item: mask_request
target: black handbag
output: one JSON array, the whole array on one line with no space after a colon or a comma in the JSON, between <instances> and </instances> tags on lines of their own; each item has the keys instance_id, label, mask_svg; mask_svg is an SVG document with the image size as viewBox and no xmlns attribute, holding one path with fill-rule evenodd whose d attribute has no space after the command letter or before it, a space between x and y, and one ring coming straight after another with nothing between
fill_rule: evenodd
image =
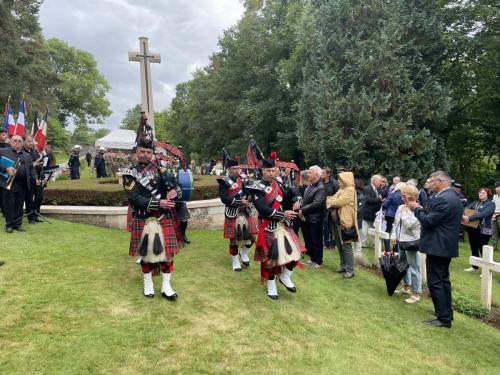
<instances>
[{"instance_id":1,"label":"black handbag","mask_svg":"<svg viewBox=\"0 0 500 375\"><path fill-rule=\"evenodd\" d=\"M413 241L399 242L399 247L401 250L408 251L417 251L419 250L420 240L415 240Z\"/></svg>"},{"instance_id":2,"label":"black handbag","mask_svg":"<svg viewBox=\"0 0 500 375\"><path fill-rule=\"evenodd\" d=\"M342 225L341 227L341 237L342 241L355 241L355 243L358 239L358 236L355 225L350 228L344 228Z\"/></svg>"}]
</instances>

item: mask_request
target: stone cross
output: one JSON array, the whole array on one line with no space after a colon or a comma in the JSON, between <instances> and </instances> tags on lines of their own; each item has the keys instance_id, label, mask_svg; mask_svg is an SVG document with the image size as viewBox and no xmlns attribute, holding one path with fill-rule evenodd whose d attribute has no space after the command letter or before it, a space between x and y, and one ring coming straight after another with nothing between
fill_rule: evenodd
<instances>
[{"instance_id":1,"label":"stone cross","mask_svg":"<svg viewBox=\"0 0 500 375\"><path fill-rule=\"evenodd\" d=\"M384 239L387 240L389 239L389 234L386 232L381 230L381 221L377 220L374 223L374 229L370 228L368 232L369 235L374 236L374 243L375 259L375 263L379 266L380 266L378 260L381 256L382 252L383 242Z\"/></svg>"},{"instance_id":2,"label":"stone cross","mask_svg":"<svg viewBox=\"0 0 500 375\"><path fill-rule=\"evenodd\" d=\"M148 121L153 129L153 134L155 134L154 117L154 109L152 91L152 87L150 67L150 63L161 63L161 56L157 53L153 53L149 52L148 37L140 37L139 40L140 48L140 52L128 52L129 61L140 62L141 78L141 98L142 110L148 114Z\"/></svg>"},{"instance_id":3,"label":"stone cross","mask_svg":"<svg viewBox=\"0 0 500 375\"><path fill-rule=\"evenodd\" d=\"M482 258L471 256L469 259L469 263L472 265L477 266L482 268L481 279L481 302L485 305L488 310L491 310L492 282L492 272L500 272L500 263L493 261L493 246L484 245L482 249Z\"/></svg>"}]
</instances>

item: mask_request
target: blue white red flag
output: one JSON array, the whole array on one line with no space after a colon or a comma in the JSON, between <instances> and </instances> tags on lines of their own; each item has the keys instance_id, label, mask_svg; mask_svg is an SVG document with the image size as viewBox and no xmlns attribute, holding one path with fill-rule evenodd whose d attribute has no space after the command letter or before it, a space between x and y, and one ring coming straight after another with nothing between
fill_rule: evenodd
<instances>
[{"instance_id":1,"label":"blue white red flag","mask_svg":"<svg viewBox=\"0 0 500 375\"><path fill-rule=\"evenodd\" d=\"M14 126L14 128L13 135L17 135L24 136L25 134L25 115L27 112L27 107L25 99L21 100L17 122ZM10 130L9 133L10 135Z\"/></svg>"},{"instance_id":2,"label":"blue white red flag","mask_svg":"<svg viewBox=\"0 0 500 375\"><path fill-rule=\"evenodd\" d=\"M4 127L8 132L9 136L14 135L15 123L12 109L9 103L6 106L4 122Z\"/></svg>"},{"instance_id":3,"label":"blue white red flag","mask_svg":"<svg viewBox=\"0 0 500 375\"><path fill-rule=\"evenodd\" d=\"M30 135L33 137L36 133L38 129L39 125L38 116L38 111L35 111L34 116L33 126L32 126Z\"/></svg>"}]
</instances>

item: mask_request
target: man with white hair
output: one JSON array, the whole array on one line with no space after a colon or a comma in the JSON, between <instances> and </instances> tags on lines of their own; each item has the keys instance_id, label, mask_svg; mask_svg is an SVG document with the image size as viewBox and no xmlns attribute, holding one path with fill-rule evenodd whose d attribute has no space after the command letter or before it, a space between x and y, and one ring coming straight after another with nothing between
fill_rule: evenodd
<instances>
[{"instance_id":1,"label":"man with white hair","mask_svg":"<svg viewBox=\"0 0 500 375\"><path fill-rule=\"evenodd\" d=\"M6 232L12 234L13 230L26 231L22 228L23 206L26 194L30 192L35 179L35 175L33 167L33 163L31 157L23 148L23 141L22 137L18 135L14 135L11 139L11 147L0 149L0 157L4 157L17 164L16 168L10 167L0 166L0 173L6 173L10 176L16 175L7 190L5 177L0 179L0 187L4 188L2 195L6 222Z\"/></svg>"},{"instance_id":2,"label":"man with white hair","mask_svg":"<svg viewBox=\"0 0 500 375\"><path fill-rule=\"evenodd\" d=\"M383 176L376 174L371 177L371 184L365 187L364 191L365 195L365 205L363 210L362 219L362 247L368 247L368 232L369 228L373 228L376 214L380 210L383 199L381 195L379 189L382 183Z\"/></svg>"},{"instance_id":3,"label":"man with white hair","mask_svg":"<svg viewBox=\"0 0 500 375\"><path fill-rule=\"evenodd\" d=\"M320 167L315 165L309 168L309 178L310 184L305 190L301 205L299 212L299 217L305 221L305 225L302 227L307 254L311 257L307 264L314 268L320 268L323 262L323 223L326 198L326 189L321 179L322 171Z\"/></svg>"}]
</instances>

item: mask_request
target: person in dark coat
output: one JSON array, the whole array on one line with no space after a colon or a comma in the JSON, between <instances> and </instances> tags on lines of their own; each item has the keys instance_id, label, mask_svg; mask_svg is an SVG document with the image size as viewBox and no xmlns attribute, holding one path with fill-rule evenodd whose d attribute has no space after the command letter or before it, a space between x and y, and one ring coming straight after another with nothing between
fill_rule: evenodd
<instances>
[{"instance_id":1,"label":"person in dark coat","mask_svg":"<svg viewBox=\"0 0 500 375\"><path fill-rule=\"evenodd\" d=\"M362 247L368 247L368 229L374 227L374 224L376 213L380 210L383 199L379 191L380 185L381 187L383 177L380 175L374 175L371 179L371 184L365 187L364 193L365 195L365 203L362 215Z\"/></svg>"},{"instance_id":2,"label":"person in dark coat","mask_svg":"<svg viewBox=\"0 0 500 375\"><path fill-rule=\"evenodd\" d=\"M72 150L68 163L68 165L70 168L71 180L80 179L80 166L79 153L81 148L79 145L75 145Z\"/></svg>"},{"instance_id":3,"label":"person in dark coat","mask_svg":"<svg viewBox=\"0 0 500 375\"><path fill-rule=\"evenodd\" d=\"M424 186L419 192L418 196L417 201L423 209L427 212L429 200L432 193L429 190L430 183L430 179L427 179L424 185Z\"/></svg>"},{"instance_id":4,"label":"person in dark coat","mask_svg":"<svg viewBox=\"0 0 500 375\"><path fill-rule=\"evenodd\" d=\"M21 160L16 172L13 168L0 166L0 172L11 175L16 174L10 189L7 189L5 177L0 179L0 185L4 190L2 195L6 221L6 232L12 234L13 230L24 231L22 227L23 206L26 194L30 194L31 187L35 180L35 175L31 156L23 150L23 141L22 137L18 135L14 135L11 140L11 147L0 149L0 155L9 159L15 162Z\"/></svg>"},{"instance_id":5,"label":"person in dark coat","mask_svg":"<svg viewBox=\"0 0 500 375\"><path fill-rule=\"evenodd\" d=\"M37 179L33 180L29 191L26 192L25 199L25 204L26 214L28 214L28 218L29 224L36 224L36 218L34 202L36 197L35 196L37 193L40 194L39 189L36 188L40 186L40 181L37 175ZM35 172L41 161L40 155L34 147L33 138L29 135L24 136L24 151L30 155L32 162L34 166ZM35 163L37 164L35 167Z\"/></svg>"},{"instance_id":6,"label":"person in dark coat","mask_svg":"<svg viewBox=\"0 0 500 375\"><path fill-rule=\"evenodd\" d=\"M463 217L463 222L467 223L478 220L480 224L475 228L467 227L468 237L472 255L476 257L482 257L482 249L484 245L487 245L492 234L492 218L495 212L495 205L491 198L491 190L483 187L478 190L478 199L465 207L476 211L476 213L469 217L465 215ZM478 270L478 266L472 266L472 267L465 269L466 272L474 272Z\"/></svg>"},{"instance_id":7,"label":"person in dark coat","mask_svg":"<svg viewBox=\"0 0 500 375\"><path fill-rule=\"evenodd\" d=\"M100 147L99 150L94 159L94 167L96 171L96 177L99 178L103 178L108 177L106 171L106 166L104 158L104 154L107 150L103 147Z\"/></svg>"},{"instance_id":8,"label":"person in dark coat","mask_svg":"<svg viewBox=\"0 0 500 375\"><path fill-rule=\"evenodd\" d=\"M327 167L322 167L322 174L321 178L326 190L326 196L333 196L339 189L339 182L331 176L331 168ZM331 229L332 225L330 212L326 209L325 212L323 222L323 228L324 246L330 249L334 249L336 245Z\"/></svg>"},{"instance_id":9,"label":"person in dark coat","mask_svg":"<svg viewBox=\"0 0 500 375\"><path fill-rule=\"evenodd\" d=\"M305 219L305 230L303 231L305 244L310 260L306 263L314 268L320 268L323 262L323 223L325 210L326 194L326 190L321 179L322 169L318 166L313 166L309 168L309 180L311 183L305 190L301 205L299 212L299 217Z\"/></svg>"},{"instance_id":10,"label":"person in dark coat","mask_svg":"<svg viewBox=\"0 0 500 375\"><path fill-rule=\"evenodd\" d=\"M434 327L442 327L451 328L453 319L452 300L449 266L452 258L458 256L458 236L464 208L459 199L451 187L451 180L448 174L442 171L437 171L430 175L429 190L435 194L429 204L427 213L421 205L413 201L408 203L409 208L414 212L421 225L421 233L419 251L426 254L427 282L437 319L429 320L423 322Z\"/></svg>"},{"instance_id":11,"label":"person in dark coat","mask_svg":"<svg viewBox=\"0 0 500 375\"><path fill-rule=\"evenodd\" d=\"M91 151L87 151L86 155L85 156L88 166L89 167L91 166L92 156L90 152Z\"/></svg>"},{"instance_id":12,"label":"person in dark coat","mask_svg":"<svg viewBox=\"0 0 500 375\"><path fill-rule=\"evenodd\" d=\"M0 149L9 147L9 144L7 143L8 139L8 133L6 129L2 128L1 130L0 128ZM3 190L2 186L1 188L0 186L0 211L4 216L3 201L2 196Z\"/></svg>"},{"instance_id":13,"label":"person in dark coat","mask_svg":"<svg viewBox=\"0 0 500 375\"><path fill-rule=\"evenodd\" d=\"M403 204L402 196L400 189L406 184L399 182L392 190L384 201L382 207L385 211L385 219L387 224L386 229L386 233L391 233L397 210L399 206ZM390 240L384 240L385 251L390 251Z\"/></svg>"}]
</instances>

